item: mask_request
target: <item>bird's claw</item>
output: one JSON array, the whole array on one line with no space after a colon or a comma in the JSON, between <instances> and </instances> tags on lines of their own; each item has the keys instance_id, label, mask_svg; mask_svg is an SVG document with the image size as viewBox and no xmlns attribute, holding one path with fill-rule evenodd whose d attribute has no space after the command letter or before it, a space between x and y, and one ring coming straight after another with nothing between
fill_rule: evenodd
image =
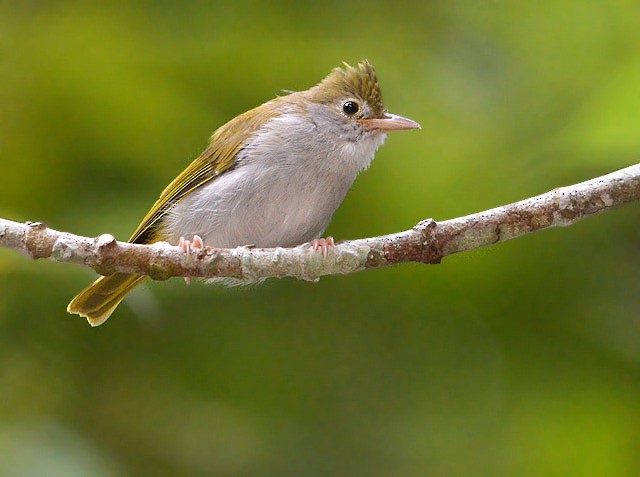
<instances>
[{"instance_id":1,"label":"bird's claw","mask_svg":"<svg viewBox=\"0 0 640 477\"><path fill-rule=\"evenodd\" d=\"M322 249L323 258L326 259L328 252L329 248L334 247L335 243L333 237L329 236L331 237L315 239L310 242L312 247L313 251L317 251L318 249Z\"/></svg>"},{"instance_id":2,"label":"bird's claw","mask_svg":"<svg viewBox=\"0 0 640 477\"><path fill-rule=\"evenodd\" d=\"M197 249L204 249L204 244L202 239L199 235L194 235L193 240L190 241L185 239L184 237L180 237L178 245L188 256L191 256L192 250ZM184 277L185 282L188 286L191 282L191 277L186 276L188 277Z\"/></svg>"}]
</instances>

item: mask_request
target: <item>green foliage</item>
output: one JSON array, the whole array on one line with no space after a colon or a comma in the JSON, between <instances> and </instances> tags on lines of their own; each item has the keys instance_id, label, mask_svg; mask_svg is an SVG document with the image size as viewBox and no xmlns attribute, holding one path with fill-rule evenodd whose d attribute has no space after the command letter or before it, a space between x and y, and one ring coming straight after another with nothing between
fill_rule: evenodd
<instances>
[{"instance_id":1,"label":"green foliage","mask_svg":"<svg viewBox=\"0 0 640 477\"><path fill-rule=\"evenodd\" d=\"M639 207L632 205L560 230L554 230L448 259L441 266L407 266L322 279L317 285L282 279L251 288L225 289L173 280L135 292L103 328L95 329L64 311L68 300L94 277L90 271L49 262L34 262L0 249L0 456L0 475L47 475L458 476L638 476L640 369ZM421 122L424 131L390 136L370 169L357 182L327 232L342 240L402 230L427 217L445 219L503 204L621 168L637 160L640 150L640 44L638 3L565 0L534 2L369 2L348 3L252 2L39 3L17 2L0 6L0 216L16 220L40 220L55 228L86 235L109 232L125 240L166 184L203 149L210 134L221 123L287 89L306 89L336 66L368 58L375 65L389 110Z\"/></svg>"}]
</instances>

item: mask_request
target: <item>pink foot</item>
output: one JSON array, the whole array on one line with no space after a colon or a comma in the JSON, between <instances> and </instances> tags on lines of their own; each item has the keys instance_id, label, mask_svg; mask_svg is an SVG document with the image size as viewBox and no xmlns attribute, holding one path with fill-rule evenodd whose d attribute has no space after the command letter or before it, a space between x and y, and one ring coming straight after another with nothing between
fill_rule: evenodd
<instances>
[{"instance_id":1,"label":"pink foot","mask_svg":"<svg viewBox=\"0 0 640 477\"><path fill-rule=\"evenodd\" d=\"M314 251L317 251L318 249L322 249L323 256L326 260L329 248L335 246L335 243L333 237L328 237L326 238L313 239L310 243Z\"/></svg>"},{"instance_id":2,"label":"pink foot","mask_svg":"<svg viewBox=\"0 0 640 477\"><path fill-rule=\"evenodd\" d=\"M192 249L200 249L204 248L204 244L202 238L195 234L192 241L186 240L184 237L180 237L178 246L182 248L187 255L191 255ZM185 282L188 286L191 282L191 277L184 277Z\"/></svg>"}]
</instances>

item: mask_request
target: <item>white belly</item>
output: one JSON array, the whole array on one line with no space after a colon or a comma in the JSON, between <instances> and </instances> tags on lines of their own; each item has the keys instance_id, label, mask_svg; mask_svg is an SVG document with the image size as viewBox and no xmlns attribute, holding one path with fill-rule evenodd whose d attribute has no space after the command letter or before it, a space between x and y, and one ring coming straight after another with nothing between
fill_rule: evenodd
<instances>
[{"instance_id":1,"label":"white belly","mask_svg":"<svg viewBox=\"0 0 640 477\"><path fill-rule=\"evenodd\" d=\"M353 181L343 177L317 177L295 178L287 174L271 172L269 177L264 173L256 173L254 164L250 164L230 171L187 196L172 208L168 216L169 241L176 244L180 236L190 239L195 235L200 235L207 246L220 247L233 247L252 244L259 247L294 246L320 237L329 223L334 212L344 198Z\"/></svg>"}]
</instances>

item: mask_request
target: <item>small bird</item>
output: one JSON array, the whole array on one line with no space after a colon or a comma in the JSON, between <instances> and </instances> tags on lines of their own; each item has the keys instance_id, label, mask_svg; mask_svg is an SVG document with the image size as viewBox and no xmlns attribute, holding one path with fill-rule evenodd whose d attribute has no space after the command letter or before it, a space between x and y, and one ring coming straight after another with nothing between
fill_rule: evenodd
<instances>
[{"instance_id":1,"label":"small bird","mask_svg":"<svg viewBox=\"0 0 640 477\"><path fill-rule=\"evenodd\" d=\"M343 68L336 68L318 84L305 91L295 92L274 99L233 119L214 132L205 151L168 185L130 238L130 243L147 244L162 241L181 246L186 251L206 245L223 248L251 245L258 247L290 247L311 241L314 250L321 249L324 256L334 239L321 236L359 173L370 165L376 151L383 143L388 131L421 128L417 122L387 112L374 68L366 60L353 67L345 63ZM116 273L100 278L81 292L69 303L67 311L86 317L93 327L104 323L126 295L146 277L142 275Z\"/></svg>"}]
</instances>

